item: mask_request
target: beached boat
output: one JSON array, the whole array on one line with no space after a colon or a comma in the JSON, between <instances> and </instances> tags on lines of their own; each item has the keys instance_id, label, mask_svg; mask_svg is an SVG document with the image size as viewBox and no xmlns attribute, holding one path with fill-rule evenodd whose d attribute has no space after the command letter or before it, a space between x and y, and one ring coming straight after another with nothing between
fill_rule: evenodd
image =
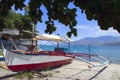
<instances>
[{"instance_id":1,"label":"beached boat","mask_svg":"<svg viewBox=\"0 0 120 80\"><path fill-rule=\"evenodd\" d=\"M70 57L64 54L66 53L62 52L56 52L54 51L49 53L48 51L49 54L45 54L46 52L44 53L43 51L43 55L42 52L38 52L41 53L41 54L37 55L31 55L17 54L6 49L3 49L3 50L5 61L9 69L13 71L23 71L32 70L43 69L51 67L55 67L61 65L69 63L72 61L72 57Z\"/></svg>"},{"instance_id":2,"label":"beached boat","mask_svg":"<svg viewBox=\"0 0 120 80\"><path fill-rule=\"evenodd\" d=\"M2 50L6 65L8 66L9 70L14 71L21 71L36 70L47 69L45 68L55 67L65 64L70 63L72 61L73 57L72 55L67 55L65 52L61 51L59 50L61 49L58 49L54 51L34 51L33 49L29 50L22 50L14 48L13 50L13 47L17 47L13 45L15 45L14 41L10 42L11 41L5 41L1 39L0 40L0 45L2 46ZM51 35L46 35L48 36L42 35L41 34L35 38L33 39L36 40L49 40L47 41L52 40L57 41L57 42L62 40L62 38L60 38L60 37L56 35L57 36ZM10 31L11 33L13 32L11 31ZM12 44L12 49L11 47Z\"/></svg>"},{"instance_id":3,"label":"beached boat","mask_svg":"<svg viewBox=\"0 0 120 80\"><path fill-rule=\"evenodd\" d=\"M31 48L27 48L27 51L26 49L20 49L16 48L17 44L13 42L15 41L4 41L0 39L0 44L2 48L2 51L6 64L10 70L15 71L23 71L34 70L38 70L45 69L51 67L55 67L66 64L72 62L73 58L78 60L82 60L90 64L91 65L96 66L100 66L105 64L109 62L108 61L106 58L96 55L91 54L77 53L70 52L70 42L72 41L71 39L56 35L39 34L37 34L37 36L32 39L32 42L26 41L28 42L21 41L19 42L23 45L33 44ZM42 40L53 41L57 42L57 48L56 47L54 51L43 51L38 49L37 51L35 50L34 49L36 40ZM59 44L58 44L60 41L64 41L68 43L69 44L68 47L68 53L65 52L63 48L59 48ZM101 63L97 65L93 65L95 64L91 62L91 58L93 58L100 62ZM86 58L88 59L90 60L86 60ZM11 33L13 32L11 31L10 31ZM15 34L14 32L13 34ZM12 47L11 45L12 43ZM23 46L21 47L23 48Z\"/></svg>"}]
</instances>

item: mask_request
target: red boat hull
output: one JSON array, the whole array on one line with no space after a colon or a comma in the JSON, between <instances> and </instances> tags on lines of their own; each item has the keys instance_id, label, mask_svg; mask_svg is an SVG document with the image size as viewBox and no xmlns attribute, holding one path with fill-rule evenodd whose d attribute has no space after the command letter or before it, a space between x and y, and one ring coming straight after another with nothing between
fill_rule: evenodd
<instances>
[{"instance_id":1,"label":"red boat hull","mask_svg":"<svg viewBox=\"0 0 120 80\"><path fill-rule=\"evenodd\" d=\"M65 64L70 63L72 60L72 58L70 59L58 61L48 62L34 64L30 64L16 65L8 66L8 68L12 71L16 72L21 71L25 71L36 70L40 70L48 68L55 67Z\"/></svg>"}]
</instances>

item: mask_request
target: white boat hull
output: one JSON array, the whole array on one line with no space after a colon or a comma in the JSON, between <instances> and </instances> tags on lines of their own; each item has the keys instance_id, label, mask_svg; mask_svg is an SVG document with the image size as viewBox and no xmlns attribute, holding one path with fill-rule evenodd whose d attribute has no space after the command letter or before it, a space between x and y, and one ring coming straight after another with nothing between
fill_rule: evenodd
<instances>
[{"instance_id":1,"label":"white boat hull","mask_svg":"<svg viewBox=\"0 0 120 80\"><path fill-rule=\"evenodd\" d=\"M41 69L45 68L43 69L50 67L54 67L65 64L69 63L73 60L72 59L71 57L62 56L48 55L27 55L17 54L12 52L5 49L3 50L5 61L9 69L13 71L21 71L34 70Z\"/></svg>"}]
</instances>

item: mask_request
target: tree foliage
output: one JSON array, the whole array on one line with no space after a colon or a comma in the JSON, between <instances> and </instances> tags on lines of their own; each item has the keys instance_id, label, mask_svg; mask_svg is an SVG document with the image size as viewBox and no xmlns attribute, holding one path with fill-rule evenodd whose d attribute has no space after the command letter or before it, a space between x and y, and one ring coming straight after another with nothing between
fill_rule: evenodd
<instances>
[{"instance_id":1,"label":"tree foliage","mask_svg":"<svg viewBox=\"0 0 120 80\"><path fill-rule=\"evenodd\" d=\"M29 39L31 36L31 34L25 33L22 31L25 30L32 31L32 28L31 19L29 15L24 15L16 13L13 11L9 11L7 15L4 17L0 17L0 28L1 26L0 30L2 31L4 29L18 29L20 33L20 36L24 34L23 38L25 36L27 36Z\"/></svg>"},{"instance_id":2,"label":"tree foliage","mask_svg":"<svg viewBox=\"0 0 120 80\"><path fill-rule=\"evenodd\" d=\"M45 11L42 11L40 7L43 5L46 9L47 10L48 20L45 22L47 26L46 25L47 29L46 28L45 32L50 33L51 33L56 30L56 28L54 24L55 19L56 20L61 23L67 26L69 26L70 30L70 31L67 32L67 35L70 37L73 33L76 37L77 35L77 29L76 31L75 27L77 23L77 22L75 17L77 16L76 13L76 8L80 8L82 10L81 13L85 13L88 20L97 20L99 25L101 29L106 30L110 27L113 27L115 29L119 32L120 32L120 0L30 0L29 5L29 14L32 19L33 22L36 23L39 21L42 22L42 18L41 18L44 12ZM11 6L13 6L14 4L15 9L21 9L25 7L26 5L24 4L25 0L0 0L0 17L3 16L5 16L11 8ZM70 8L67 6L71 3L77 7L71 8Z\"/></svg>"}]
</instances>

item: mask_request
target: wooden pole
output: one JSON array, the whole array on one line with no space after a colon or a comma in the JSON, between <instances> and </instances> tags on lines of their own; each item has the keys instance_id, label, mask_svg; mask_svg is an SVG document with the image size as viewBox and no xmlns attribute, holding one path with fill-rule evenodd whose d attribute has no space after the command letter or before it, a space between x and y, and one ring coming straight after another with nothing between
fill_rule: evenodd
<instances>
[{"instance_id":1,"label":"wooden pole","mask_svg":"<svg viewBox=\"0 0 120 80\"><path fill-rule=\"evenodd\" d=\"M32 48L31 54L33 54L34 46L33 47L34 40L33 42L34 34L34 25L33 23L32 30L32 44L31 48Z\"/></svg>"},{"instance_id":2,"label":"wooden pole","mask_svg":"<svg viewBox=\"0 0 120 80\"><path fill-rule=\"evenodd\" d=\"M90 50L90 45L88 45L89 53L89 61L91 61L91 60L90 57L91 59Z\"/></svg>"},{"instance_id":3,"label":"wooden pole","mask_svg":"<svg viewBox=\"0 0 120 80\"><path fill-rule=\"evenodd\" d=\"M71 47L70 43L71 42L68 42L69 54L70 52L70 45Z\"/></svg>"}]
</instances>

